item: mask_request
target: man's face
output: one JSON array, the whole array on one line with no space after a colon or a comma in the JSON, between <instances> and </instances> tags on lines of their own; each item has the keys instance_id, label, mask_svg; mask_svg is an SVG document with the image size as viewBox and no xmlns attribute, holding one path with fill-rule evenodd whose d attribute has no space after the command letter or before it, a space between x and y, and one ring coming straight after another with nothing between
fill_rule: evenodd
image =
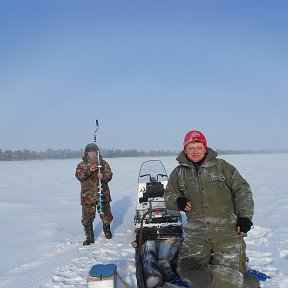
<instances>
[{"instance_id":1,"label":"man's face","mask_svg":"<svg viewBox=\"0 0 288 288\"><path fill-rule=\"evenodd\" d=\"M192 162L199 162L205 155L206 151L205 146L203 143L199 142L190 142L185 148L184 152L187 156Z\"/></svg>"},{"instance_id":2,"label":"man's face","mask_svg":"<svg viewBox=\"0 0 288 288\"><path fill-rule=\"evenodd\" d=\"M97 155L96 151L92 150L93 151L88 151L87 156L88 154L88 159L91 161L96 161L97 157Z\"/></svg>"}]
</instances>

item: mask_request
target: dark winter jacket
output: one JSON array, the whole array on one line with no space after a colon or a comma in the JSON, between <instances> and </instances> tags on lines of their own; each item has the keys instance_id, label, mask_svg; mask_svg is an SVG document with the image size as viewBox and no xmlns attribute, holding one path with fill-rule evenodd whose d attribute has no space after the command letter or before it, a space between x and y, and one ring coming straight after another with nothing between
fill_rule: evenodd
<instances>
[{"instance_id":1,"label":"dark winter jacket","mask_svg":"<svg viewBox=\"0 0 288 288\"><path fill-rule=\"evenodd\" d=\"M77 165L75 176L80 181L81 185L81 205L86 205L97 204L99 198L98 175L98 168L95 172L90 172L90 168L92 164L88 160L86 155L85 155L82 162ZM103 175L101 182L101 186L103 190L103 202L111 202L110 190L108 184L108 183L112 178L113 174L109 165L102 157L100 158L101 172Z\"/></svg>"},{"instance_id":2,"label":"dark winter jacket","mask_svg":"<svg viewBox=\"0 0 288 288\"><path fill-rule=\"evenodd\" d=\"M216 158L218 153L209 148L204 161L197 172L192 162L186 156L183 151L179 154L177 158L179 165L172 171L164 194L166 207L173 210L178 210L177 201L177 197L187 197L192 204L192 210L186 213L188 222L185 231L192 236L217 240L225 235L236 235L235 230L237 219L241 217L245 217L251 220L254 212L254 205L249 184L239 173L236 168L224 160Z\"/></svg>"}]
</instances>

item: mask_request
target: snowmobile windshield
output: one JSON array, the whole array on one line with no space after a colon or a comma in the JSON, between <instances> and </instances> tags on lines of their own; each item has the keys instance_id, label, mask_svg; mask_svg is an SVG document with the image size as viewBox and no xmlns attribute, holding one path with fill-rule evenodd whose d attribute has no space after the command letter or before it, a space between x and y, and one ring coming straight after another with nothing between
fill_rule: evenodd
<instances>
[{"instance_id":1,"label":"snowmobile windshield","mask_svg":"<svg viewBox=\"0 0 288 288\"><path fill-rule=\"evenodd\" d=\"M139 172L138 183L158 182L167 181L168 179L167 173L165 168L163 164L160 160L149 160L142 163L141 167Z\"/></svg>"}]
</instances>

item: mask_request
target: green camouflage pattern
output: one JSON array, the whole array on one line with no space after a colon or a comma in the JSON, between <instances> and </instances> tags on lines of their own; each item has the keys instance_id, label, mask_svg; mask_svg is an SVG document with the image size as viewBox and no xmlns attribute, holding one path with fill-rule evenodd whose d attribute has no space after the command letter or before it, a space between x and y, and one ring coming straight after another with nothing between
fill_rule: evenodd
<instances>
[{"instance_id":1,"label":"green camouflage pattern","mask_svg":"<svg viewBox=\"0 0 288 288\"><path fill-rule=\"evenodd\" d=\"M75 174L76 178L80 181L81 185L81 191L80 195L82 208L82 219L81 221L84 226L93 223L99 202L100 197L98 183L98 170L90 173L90 168L92 163L88 161L86 152L82 162L77 165ZM103 214L100 214L100 217L105 224L110 224L113 219L110 206L110 202L112 201L109 188L108 183L112 178L113 174L111 170L110 166L105 160L100 157L101 172L103 176L101 180L101 184L103 196L102 209Z\"/></svg>"},{"instance_id":2,"label":"green camouflage pattern","mask_svg":"<svg viewBox=\"0 0 288 288\"><path fill-rule=\"evenodd\" d=\"M84 226L88 226L89 224L93 223L95 218L96 212L98 207L95 205L82 205L82 218L81 222ZM110 203L108 202L104 202L102 208L103 213L101 214L100 215L101 220L106 224L110 224L112 222L113 218L113 216L111 212Z\"/></svg>"},{"instance_id":3,"label":"green camouflage pattern","mask_svg":"<svg viewBox=\"0 0 288 288\"><path fill-rule=\"evenodd\" d=\"M77 165L75 176L80 181L81 185L81 205L86 205L97 204L99 200L99 195L98 178L97 173L98 175L98 170L90 173L90 168L92 164L83 157L85 159ZM101 159L100 163L101 167L101 173L104 175L101 181L103 192L103 202L111 202L110 190L108 184L108 183L112 178L113 174L109 165L105 160Z\"/></svg>"}]
</instances>

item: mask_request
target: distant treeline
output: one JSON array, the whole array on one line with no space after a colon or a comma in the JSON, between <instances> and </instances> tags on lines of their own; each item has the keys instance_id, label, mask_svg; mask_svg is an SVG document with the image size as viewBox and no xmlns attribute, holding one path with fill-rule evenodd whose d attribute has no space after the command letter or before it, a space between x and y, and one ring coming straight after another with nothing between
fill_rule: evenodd
<instances>
[{"instance_id":1,"label":"distant treeline","mask_svg":"<svg viewBox=\"0 0 288 288\"><path fill-rule=\"evenodd\" d=\"M64 149L59 149L55 150L50 148L43 151L31 151L27 149L13 151L9 150L2 151L0 148L0 161L38 160L53 159L74 159L76 158L81 159L85 153L83 149L76 150ZM148 157L167 156L178 155L179 151L170 151L159 150L139 151L135 149L126 150L116 149L101 149L100 147L101 155L105 158L130 157ZM257 154L280 153L288 153L288 148L283 150L215 150L220 154Z\"/></svg>"},{"instance_id":2,"label":"distant treeline","mask_svg":"<svg viewBox=\"0 0 288 288\"><path fill-rule=\"evenodd\" d=\"M31 151L27 149L13 151L9 150L3 151L0 148L0 161L27 160L34 160L57 159L74 159L76 158L81 159L85 153L83 149L76 150L64 149L59 149L55 150L50 148L44 151ZM130 157L142 157L149 156L147 157L162 156L166 156L175 155L178 153L175 151L163 151L165 150L156 151L152 150L148 151L139 151L135 149L128 150L114 149L101 149L100 147L101 155L105 158Z\"/></svg>"}]
</instances>

